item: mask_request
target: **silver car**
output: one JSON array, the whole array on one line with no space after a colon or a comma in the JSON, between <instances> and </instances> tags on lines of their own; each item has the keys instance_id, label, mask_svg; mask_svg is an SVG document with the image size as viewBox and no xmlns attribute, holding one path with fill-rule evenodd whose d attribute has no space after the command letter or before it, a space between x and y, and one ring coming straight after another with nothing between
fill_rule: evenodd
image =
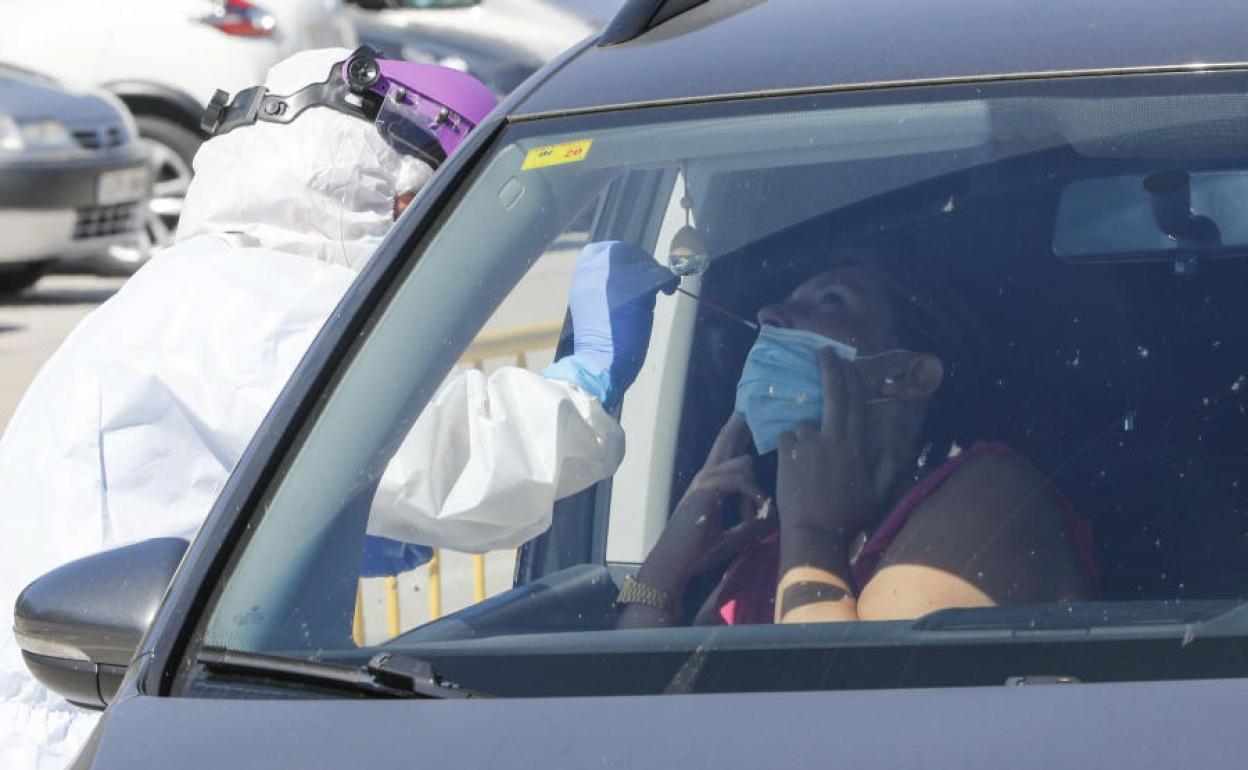
<instances>
[{"instance_id":1,"label":"silver car","mask_svg":"<svg viewBox=\"0 0 1248 770\"><path fill-rule=\"evenodd\" d=\"M16 292L32 286L57 258L92 256L106 251L110 246L136 244L139 235L140 205L151 195L152 179L147 150L137 142L134 120L120 103L105 94L69 92L51 79L23 69L0 64L0 233L0 293Z\"/></svg>"}]
</instances>

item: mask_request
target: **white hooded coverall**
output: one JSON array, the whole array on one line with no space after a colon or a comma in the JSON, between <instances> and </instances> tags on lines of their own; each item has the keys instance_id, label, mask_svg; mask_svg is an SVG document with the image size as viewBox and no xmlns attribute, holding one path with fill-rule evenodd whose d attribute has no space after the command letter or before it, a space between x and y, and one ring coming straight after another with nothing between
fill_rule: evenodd
<instances>
[{"instance_id":1,"label":"white hooded coverall","mask_svg":"<svg viewBox=\"0 0 1248 770\"><path fill-rule=\"evenodd\" d=\"M394 154L369 123L317 106L287 125L260 123L208 140L194 159L195 172L175 244L152 259L117 294L80 323L34 379L0 441L0 609L9 614L22 587L66 561L153 537L193 537L256 429L325 320L391 225L395 193L420 188L431 172L426 164ZM576 387L508 367L488 376L472 370L451 376L427 406L385 472L370 517L369 532L468 552L515 546L549 527L552 502L611 475L623 456L623 432L593 397ZM0 768L49 770L66 766L86 738L97 716L66 703L28 675L6 619L0 638ZM301 53L272 68L265 85L283 95L320 80L348 50ZM446 441L454 433L470 440Z\"/></svg>"}]
</instances>

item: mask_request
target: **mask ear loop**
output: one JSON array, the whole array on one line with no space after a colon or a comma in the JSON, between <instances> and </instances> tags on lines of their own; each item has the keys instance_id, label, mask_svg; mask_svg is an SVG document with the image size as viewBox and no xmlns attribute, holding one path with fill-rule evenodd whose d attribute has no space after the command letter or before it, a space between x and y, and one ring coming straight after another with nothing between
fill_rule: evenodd
<instances>
[{"instance_id":1,"label":"mask ear loop","mask_svg":"<svg viewBox=\"0 0 1248 770\"><path fill-rule=\"evenodd\" d=\"M888 355L899 353L903 353L915 355L917 352L902 348L895 348L867 355L856 355L854 360L857 361L870 360Z\"/></svg>"}]
</instances>

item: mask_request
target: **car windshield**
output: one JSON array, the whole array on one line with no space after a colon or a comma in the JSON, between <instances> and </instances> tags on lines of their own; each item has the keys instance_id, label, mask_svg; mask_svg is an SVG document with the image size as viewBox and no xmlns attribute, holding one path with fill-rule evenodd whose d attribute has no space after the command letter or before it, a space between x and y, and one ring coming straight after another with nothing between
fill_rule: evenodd
<instances>
[{"instance_id":1,"label":"car windshield","mask_svg":"<svg viewBox=\"0 0 1248 770\"><path fill-rule=\"evenodd\" d=\"M1026 80L743 99L515 121L493 142L453 200L401 257L401 267L262 497L200 624L182 685L188 694L213 675L195 667L195 645L360 666L382 650L430 661L442 677L493 695L604 694L997 684L1040 675L1091 681L1245 675L1241 602L1248 584L1248 153L1248 76L1232 72Z\"/></svg>"}]
</instances>

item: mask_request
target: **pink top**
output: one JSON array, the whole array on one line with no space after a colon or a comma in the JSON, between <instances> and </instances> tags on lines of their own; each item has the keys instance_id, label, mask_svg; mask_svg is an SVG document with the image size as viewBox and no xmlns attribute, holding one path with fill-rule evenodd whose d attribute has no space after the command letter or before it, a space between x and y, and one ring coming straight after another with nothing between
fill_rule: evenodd
<instances>
[{"instance_id":1,"label":"pink top","mask_svg":"<svg viewBox=\"0 0 1248 770\"><path fill-rule=\"evenodd\" d=\"M774 598L779 578L779 533L774 533L741 554L726 571L715 597L718 619L727 625L772 623L774 619ZM969 460L990 453L1001 453L1030 465L1026 458L1000 442L978 442L969 449L950 459L922 480L904 496L867 542L851 566L853 581L859 591L873 577L883 556L912 514L940 485ZM1099 586L1092 548L1093 536L1091 525L1076 514L1068 499L1050 482L1064 512L1065 523L1075 545L1080 562L1094 587Z\"/></svg>"}]
</instances>

